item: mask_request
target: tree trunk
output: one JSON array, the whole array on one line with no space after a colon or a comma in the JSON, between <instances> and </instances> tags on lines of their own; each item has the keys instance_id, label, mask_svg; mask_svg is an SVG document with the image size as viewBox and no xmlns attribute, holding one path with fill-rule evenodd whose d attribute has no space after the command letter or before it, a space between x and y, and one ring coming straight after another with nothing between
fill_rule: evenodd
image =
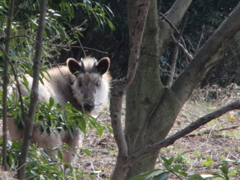
<instances>
[{"instance_id":1,"label":"tree trunk","mask_svg":"<svg viewBox=\"0 0 240 180\"><path fill-rule=\"evenodd\" d=\"M35 54L33 62L33 82L31 91L30 100L29 111L27 116L24 120L24 124L26 128L24 130L24 137L22 145L21 155L19 161L19 168L17 174L17 178L21 180L25 179L24 178L26 166L26 162L29 149L30 142L32 134L32 130L34 125L34 120L36 112L36 108L38 97L38 91L39 77L41 62L42 45L43 37L45 22L46 10L47 4L47 0L41 0L40 3L40 14L38 28L35 47Z\"/></svg>"},{"instance_id":2,"label":"tree trunk","mask_svg":"<svg viewBox=\"0 0 240 180\"><path fill-rule=\"evenodd\" d=\"M183 104L179 101L173 92L169 89L165 89L160 80L158 64L160 56L163 52L164 48L169 41L172 30L168 24L162 23L159 24L159 19L157 9L157 1L151 1L141 49L141 55L139 61L138 69L136 73L135 78L127 91L126 104L125 136L127 142L129 155L130 156L135 152L148 144L153 144L162 140L166 137L174 122ZM158 150L145 155L138 160L133 165L128 172L126 179L130 178L141 173L146 172L153 169L158 155ZM187 8L191 2L190 0L186 0L182 1L176 1L169 13L171 14L169 17L174 24L178 24L181 20ZM142 1L130 0L128 1L129 27L129 32L131 32L134 27L137 11L134 9L135 5ZM173 16L170 12L178 13L178 16Z\"/></svg>"},{"instance_id":3,"label":"tree trunk","mask_svg":"<svg viewBox=\"0 0 240 180\"><path fill-rule=\"evenodd\" d=\"M12 24L14 9L15 0L11 0L10 2L8 16L8 21L6 33L6 40L5 47L4 49L1 45L1 50L3 51L5 60L4 59L4 64L3 83L3 98L2 100L3 104L3 108L2 112L3 116L3 139L2 156L2 164L3 168L5 171L8 170L7 163L7 155L6 157L7 151L7 90L9 75L9 68L8 70L9 59L8 54L9 56L9 43L11 34Z\"/></svg>"},{"instance_id":4,"label":"tree trunk","mask_svg":"<svg viewBox=\"0 0 240 180\"><path fill-rule=\"evenodd\" d=\"M225 49L234 38L240 28L240 21L237 20L240 16L240 3L226 19L209 39L205 45L198 52L190 64L176 80L173 84L171 88L165 88L161 83L159 76L158 62L160 57L170 41L170 37L173 31L169 24L165 20L160 20L158 25L158 18L156 1L152 1L150 7L141 50L141 55L139 59L139 63L135 78L127 91L126 107L125 136L127 143L129 156L132 156L136 151L149 144L153 144L162 140L166 137L183 105L187 101L193 90L204 76L206 72L220 60ZM159 149L156 149L136 160L128 172L126 180L141 173L153 170ZM176 0L174 4L165 17L172 23L172 25L177 26L191 2L190 0ZM135 0L129 0L129 30L134 27L134 20L137 12L134 9Z\"/></svg>"}]
</instances>

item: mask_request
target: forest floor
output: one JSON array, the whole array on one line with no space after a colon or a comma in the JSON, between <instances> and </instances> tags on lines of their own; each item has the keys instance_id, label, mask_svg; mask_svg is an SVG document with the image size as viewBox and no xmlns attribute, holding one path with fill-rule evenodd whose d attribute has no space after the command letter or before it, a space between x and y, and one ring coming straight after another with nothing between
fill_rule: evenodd
<instances>
[{"instance_id":1,"label":"forest floor","mask_svg":"<svg viewBox=\"0 0 240 180\"><path fill-rule=\"evenodd\" d=\"M222 165L227 163L229 167L229 173L231 176L230 180L240 180L240 126L240 111L231 111L203 126L191 133L191 136L184 137L178 140L172 145L166 148L161 149L159 153L159 158L157 159L156 168L164 170L161 158L162 156L168 158L175 157L175 165L178 164L182 165L184 171L190 174L200 173L201 174L208 174L211 172L215 172L220 173L219 167ZM115 165L117 153L117 148L112 134L107 131L100 138L93 130L86 135L82 147L88 149L92 154L89 156L82 152L81 157L78 162L83 172L89 175L85 175L86 180L87 179L105 180L109 179ZM180 130L199 118L235 100L239 99L240 93L239 87L233 85L223 89L216 86L195 91L189 101L184 106L169 134L169 136ZM98 120L103 123L110 123L110 119L109 115L105 114ZM172 174L169 180L180 179ZM123 118L125 111L123 107Z\"/></svg>"},{"instance_id":2,"label":"forest floor","mask_svg":"<svg viewBox=\"0 0 240 180\"><path fill-rule=\"evenodd\" d=\"M191 133L191 136L184 137L178 140L172 145L159 151L159 156L155 167L163 172L165 171L161 157L165 157L168 158L173 157L175 158L174 165L181 165L184 171L189 174L193 174L197 173L202 174L209 174L209 172L215 172L220 173L219 167L222 165L227 163L229 167L229 173L231 176L230 180L240 180L240 111L231 111L203 126ZM76 165L83 173L84 180L94 179L95 180L109 180L115 164L118 150L112 134L106 129L101 137L94 131L88 131L84 139L82 147L83 149L87 149L92 153L88 156L82 149ZM205 115L229 103L239 99L240 95L240 88L234 85L228 87L223 89L216 86L203 89L195 90L192 96L189 100L183 107L174 125L169 134L170 136L187 126L192 122ZM97 120L102 124L110 124L109 112L107 111ZM168 180L178 180L179 178L172 174ZM123 107L122 114L124 120L125 110Z\"/></svg>"}]
</instances>

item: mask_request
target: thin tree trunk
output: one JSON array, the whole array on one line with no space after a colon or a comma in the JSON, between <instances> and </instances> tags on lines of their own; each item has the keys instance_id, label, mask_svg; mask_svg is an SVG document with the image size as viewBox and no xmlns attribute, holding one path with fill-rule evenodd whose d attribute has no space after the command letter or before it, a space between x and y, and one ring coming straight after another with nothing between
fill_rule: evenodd
<instances>
[{"instance_id":1,"label":"thin tree trunk","mask_svg":"<svg viewBox=\"0 0 240 180\"><path fill-rule=\"evenodd\" d=\"M33 62L33 82L31 91L29 112L24 122L26 128L24 130L24 137L22 147L21 156L19 162L19 167L17 175L17 178L21 180L24 178L25 170L25 165L28 153L29 147L30 142L32 134L32 130L34 125L34 119L36 111L36 106L38 98L38 85L41 62L42 45L44 29L45 19L46 12L47 0L41 0L40 3L40 15L37 34L36 40L36 44L35 48L36 48L35 56Z\"/></svg>"},{"instance_id":2,"label":"thin tree trunk","mask_svg":"<svg viewBox=\"0 0 240 180\"><path fill-rule=\"evenodd\" d=\"M11 33L11 29L13 17L14 7L15 0L11 0L10 3L9 8L8 21L6 33L7 33L6 36L5 49L1 47L2 51L4 51L5 57L4 64L3 83L3 112L2 110L3 116L3 138L2 159L2 165L4 170L6 170L8 169L6 160L7 146L6 148L7 140L7 89L9 78L8 76L9 72L8 66L9 58L8 53L9 55L9 44Z\"/></svg>"},{"instance_id":3,"label":"thin tree trunk","mask_svg":"<svg viewBox=\"0 0 240 180\"><path fill-rule=\"evenodd\" d=\"M169 87L171 86L173 82L176 69L176 67L179 49L178 45L175 43L171 43L171 53L170 58L168 64L169 68L168 66L168 74L166 82L165 86ZM187 16L184 16L184 17L181 29L179 33L176 38L177 42L179 43L183 32L186 24L187 18Z\"/></svg>"}]
</instances>

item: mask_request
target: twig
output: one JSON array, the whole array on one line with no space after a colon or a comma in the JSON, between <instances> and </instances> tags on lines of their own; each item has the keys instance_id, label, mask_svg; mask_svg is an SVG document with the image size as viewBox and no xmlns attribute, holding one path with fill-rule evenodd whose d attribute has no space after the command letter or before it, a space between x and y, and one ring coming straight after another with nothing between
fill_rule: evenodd
<instances>
[{"instance_id":1,"label":"twig","mask_svg":"<svg viewBox=\"0 0 240 180\"><path fill-rule=\"evenodd\" d=\"M93 50L104 54L108 54L108 52L98 50L98 49L91 48L87 47L79 46L66 46L54 45L50 45L53 46L60 48L75 48L84 49Z\"/></svg>"},{"instance_id":2,"label":"twig","mask_svg":"<svg viewBox=\"0 0 240 180\"><path fill-rule=\"evenodd\" d=\"M107 54L109 53L105 51L101 51L97 49L87 47L79 46L62 46L58 45L46 44L42 43L44 44L41 44L42 48L46 51L48 50L44 48L43 45L54 46L60 48L70 48L68 49L75 48L83 49L92 50L100 53ZM0 44L6 42L8 40L16 38L28 38L32 40L36 43L38 43L36 40L26 35L15 35L17 36L12 36L5 39L0 42Z\"/></svg>"},{"instance_id":3,"label":"twig","mask_svg":"<svg viewBox=\"0 0 240 180\"><path fill-rule=\"evenodd\" d=\"M210 134L212 132L218 132L228 130L236 129L240 129L240 126L238 125L234 126L218 129L214 130L205 130L205 131L193 134L189 134L184 137L191 137L200 136L206 134Z\"/></svg>"},{"instance_id":4,"label":"twig","mask_svg":"<svg viewBox=\"0 0 240 180\"><path fill-rule=\"evenodd\" d=\"M203 39L203 35L205 27L205 25L203 25L202 28L202 30L200 38L197 45L195 53L197 53L200 48L201 43Z\"/></svg>"},{"instance_id":5,"label":"twig","mask_svg":"<svg viewBox=\"0 0 240 180\"><path fill-rule=\"evenodd\" d=\"M159 15L163 17L165 19L163 20L167 20L166 21L175 31L180 37L181 40L184 45L184 41L182 37L180 32L178 30L173 24L165 15L160 12L159 11Z\"/></svg>"},{"instance_id":6,"label":"twig","mask_svg":"<svg viewBox=\"0 0 240 180\"><path fill-rule=\"evenodd\" d=\"M169 72L166 79L166 86L169 87L171 86L173 81L176 69L177 59L179 53L177 52L179 52L179 48L178 44L179 42L180 44L180 39L182 35L185 28L188 17L188 16L185 15L182 21L181 29L180 30L180 34L176 36L176 40L178 43L176 44L177 43L172 43L173 45L171 47L171 52L168 62L168 68L166 69L170 70L167 72Z\"/></svg>"},{"instance_id":7,"label":"twig","mask_svg":"<svg viewBox=\"0 0 240 180\"><path fill-rule=\"evenodd\" d=\"M186 48L184 48L182 44L176 40L174 36L173 35L172 33L171 36L171 37L173 41L183 52L187 57L189 61L190 62L191 62L193 58L191 54L190 54Z\"/></svg>"}]
</instances>

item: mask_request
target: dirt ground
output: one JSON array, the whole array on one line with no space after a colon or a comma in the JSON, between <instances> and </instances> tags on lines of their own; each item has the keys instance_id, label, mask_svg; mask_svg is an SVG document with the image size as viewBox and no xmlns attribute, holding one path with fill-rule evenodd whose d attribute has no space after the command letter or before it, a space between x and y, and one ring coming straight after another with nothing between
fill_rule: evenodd
<instances>
[{"instance_id":1,"label":"dirt ground","mask_svg":"<svg viewBox=\"0 0 240 180\"><path fill-rule=\"evenodd\" d=\"M169 157L175 157L176 159L175 164L180 164L184 167L184 171L190 174L198 173L207 174L210 172L220 172L219 168L224 162L228 163L230 172L237 175L233 175L231 180L240 180L240 128L238 127L240 124L240 111L232 111L192 132L190 136L181 138L172 145L166 148L160 150L158 159L155 167L164 170L160 156ZM116 161L118 147L114 140L113 135L107 129L101 137L99 136L93 131L89 131L85 137L82 148L87 149L92 153L89 157L82 149L77 165L84 174L84 179L105 180L109 180ZM184 106L169 134L171 135L185 127L197 119L211 112L232 101L239 99L239 89L234 88L230 90L220 90L216 87L210 90L216 92L221 92L217 98L213 99L207 99L209 94L209 89L205 90L196 90L191 98ZM103 124L110 124L109 112L107 112L100 117L98 121ZM208 166L203 165L207 158L211 158L213 162ZM174 174L168 180L175 180L179 179ZM124 116L125 111L123 107L122 115Z\"/></svg>"},{"instance_id":2,"label":"dirt ground","mask_svg":"<svg viewBox=\"0 0 240 180\"><path fill-rule=\"evenodd\" d=\"M176 164L181 164L186 172L190 174L198 173L207 174L210 172L220 172L219 167L226 161L232 174L237 174L232 176L232 180L240 180L240 168L239 164L240 160L240 128L235 126L240 126L240 112L236 111L228 113L191 133L192 136L188 137L184 137L175 142L174 144L166 148L161 149L159 153L159 157L156 164L156 168L164 169L162 163L161 156L168 157L176 156ZM82 152L81 157L78 162L83 171L83 172L94 175L93 179L100 180L105 180L109 179L115 163L117 154L117 148L112 133L106 132L101 138L93 132L89 132L84 140L83 147L89 149L91 152L91 157ZM173 134L188 125L192 122L200 117L209 113L232 101L238 99L238 91L232 92L231 97L229 96L226 98L222 97L206 102L205 95L202 91L193 94L192 98L186 103L178 117L169 135ZM110 123L110 119L109 115L105 115L98 120L104 123ZM208 166L201 165L203 164L207 157L213 160L212 165ZM175 176L173 174L169 180L180 179ZM222 128L230 128L226 130ZM202 132L208 132L205 134ZM199 133L203 135L197 135Z\"/></svg>"}]
</instances>

